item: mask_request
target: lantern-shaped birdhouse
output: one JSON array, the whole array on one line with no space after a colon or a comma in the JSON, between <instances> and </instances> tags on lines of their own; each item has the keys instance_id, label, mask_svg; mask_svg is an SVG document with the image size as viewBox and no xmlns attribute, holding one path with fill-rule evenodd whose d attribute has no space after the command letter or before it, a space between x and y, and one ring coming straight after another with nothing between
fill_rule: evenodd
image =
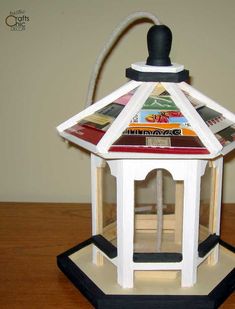
<instances>
[{"instance_id":1,"label":"lantern-shaped birdhouse","mask_svg":"<svg viewBox=\"0 0 235 309\"><path fill-rule=\"evenodd\" d=\"M215 308L233 291L235 282L235 265L234 248L224 249L220 243L220 223L223 156L235 149L235 115L188 84L189 72L181 65L172 63L169 57L172 37L170 29L163 25L155 25L149 29L147 37L149 56L146 62L133 63L126 71L126 76L131 80L118 89L58 126L59 134L65 139L91 152L92 198L92 237L88 240L58 257L58 263L60 268L97 308L141 308L147 303L152 309L160 302L164 308L192 305L196 308ZM115 194L110 200L104 198L113 190Z\"/></svg>"}]
</instances>

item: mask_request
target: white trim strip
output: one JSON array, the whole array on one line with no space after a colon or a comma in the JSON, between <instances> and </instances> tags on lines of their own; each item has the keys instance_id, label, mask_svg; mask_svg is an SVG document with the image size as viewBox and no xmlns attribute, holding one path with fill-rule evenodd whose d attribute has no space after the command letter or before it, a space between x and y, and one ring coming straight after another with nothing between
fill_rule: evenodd
<instances>
[{"instance_id":1,"label":"white trim strip","mask_svg":"<svg viewBox=\"0 0 235 309\"><path fill-rule=\"evenodd\" d=\"M154 82L148 82L142 84L137 90L132 97L128 103L118 116L111 125L107 132L102 138L97 145L97 151L101 153L107 153L112 144L120 137L123 132L128 126L132 119L139 111L143 105L145 101L158 83Z\"/></svg>"},{"instance_id":2,"label":"white trim strip","mask_svg":"<svg viewBox=\"0 0 235 309\"><path fill-rule=\"evenodd\" d=\"M197 99L203 103L205 103L205 105L221 113L226 118L234 123L235 123L235 114L234 114L222 106L218 103L213 100L200 92L190 85L185 82L181 82L180 84L179 82L179 87L183 90L187 92L193 97Z\"/></svg>"},{"instance_id":3,"label":"white trim strip","mask_svg":"<svg viewBox=\"0 0 235 309\"><path fill-rule=\"evenodd\" d=\"M172 83L162 83L165 88L170 94L171 95L173 100L178 107L186 118L204 145L209 151L212 154L216 155L222 150L222 146L216 138L209 128L205 123L192 105L187 98L183 93L178 84Z\"/></svg>"},{"instance_id":4,"label":"white trim strip","mask_svg":"<svg viewBox=\"0 0 235 309\"><path fill-rule=\"evenodd\" d=\"M111 103L118 98L132 90L138 86L142 84L142 82L132 81L130 81L119 88L110 94L98 101L69 119L58 126L57 125L57 129L60 133L61 132L74 125L79 121L84 118L92 114L98 110L102 108Z\"/></svg>"}]
</instances>

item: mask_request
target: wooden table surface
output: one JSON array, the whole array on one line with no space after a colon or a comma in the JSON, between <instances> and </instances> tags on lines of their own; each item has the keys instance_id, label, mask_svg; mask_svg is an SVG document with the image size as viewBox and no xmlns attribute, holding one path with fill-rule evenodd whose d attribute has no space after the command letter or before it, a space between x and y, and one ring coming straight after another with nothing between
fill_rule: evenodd
<instances>
[{"instance_id":1,"label":"wooden table surface","mask_svg":"<svg viewBox=\"0 0 235 309\"><path fill-rule=\"evenodd\" d=\"M26 203L0 203L0 308L14 309L59 308L59 309L76 308L82 309L93 308L90 304L59 270L56 264L56 256L91 236L91 213L89 205L81 204L48 204ZM223 206L222 221L222 239L235 246L235 204L228 204ZM234 292L220 308L229 309L235 308L235 294Z\"/></svg>"}]
</instances>

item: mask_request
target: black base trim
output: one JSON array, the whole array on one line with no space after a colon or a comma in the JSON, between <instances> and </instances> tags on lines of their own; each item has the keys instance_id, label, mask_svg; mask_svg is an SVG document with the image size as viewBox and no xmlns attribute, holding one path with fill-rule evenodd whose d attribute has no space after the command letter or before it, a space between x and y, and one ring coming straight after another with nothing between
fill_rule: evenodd
<instances>
[{"instance_id":1,"label":"black base trim","mask_svg":"<svg viewBox=\"0 0 235 309\"><path fill-rule=\"evenodd\" d=\"M146 262L144 263L149 263L153 262L157 263L172 262L181 262L182 260L182 254L180 253L175 253L162 252L158 253L134 253L133 256L133 261L137 263ZM109 241L101 235L100 234L98 235L93 235L91 239L92 243L110 258L112 259L116 257L117 257L117 248Z\"/></svg>"},{"instance_id":2,"label":"black base trim","mask_svg":"<svg viewBox=\"0 0 235 309\"><path fill-rule=\"evenodd\" d=\"M182 262L182 253L159 252L161 253L133 253L133 261L137 263L146 262L146 263L157 262ZM222 240L221 241L219 236L215 234L208 236L203 242L199 244L198 249L198 253L200 258L202 258L214 248L218 243L222 245L230 251L235 252L235 248ZM110 242L101 235L94 235L89 241L95 245L102 251L111 259L117 257L117 248Z\"/></svg>"},{"instance_id":3,"label":"black base trim","mask_svg":"<svg viewBox=\"0 0 235 309\"><path fill-rule=\"evenodd\" d=\"M235 267L217 286L208 296L215 300L215 308L217 308L225 301L228 296L232 294L235 290Z\"/></svg>"},{"instance_id":4,"label":"black base trim","mask_svg":"<svg viewBox=\"0 0 235 309\"><path fill-rule=\"evenodd\" d=\"M219 239L220 239L218 235L214 234L210 235L209 235L203 242L199 244L198 249L198 254L200 258L202 258L208 253L219 243Z\"/></svg>"},{"instance_id":5,"label":"black base trim","mask_svg":"<svg viewBox=\"0 0 235 309\"><path fill-rule=\"evenodd\" d=\"M234 253L235 253L235 247L229 244L221 239L219 241L220 246L221 245L230 251Z\"/></svg>"},{"instance_id":6,"label":"black base trim","mask_svg":"<svg viewBox=\"0 0 235 309\"><path fill-rule=\"evenodd\" d=\"M159 253L134 253L133 257L133 261L137 263L142 263L140 262L149 263L153 262L158 263L177 262L181 262L182 260L182 254L180 253L166 253L163 252Z\"/></svg>"},{"instance_id":7,"label":"black base trim","mask_svg":"<svg viewBox=\"0 0 235 309\"><path fill-rule=\"evenodd\" d=\"M65 252L58 256L57 257L57 264L59 268L68 278L79 290L88 300L95 308L99 308L97 307L98 303L98 300L103 298L105 294L99 288L69 257L71 254L75 253L84 248L92 243L92 239L91 238L74 247Z\"/></svg>"},{"instance_id":8,"label":"black base trim","mask_svg":"<svg viewBox=\"0 0 235 309\"><path fill-rule=\"evenodd\" d=\"M92 236L92 238L94 245L95 245L111 259L116 257L117 255L117 248L110 242L101 235L94 235L96 236Z\"/></svg>"},{"instance_id":9,"label":"black base trim","mask_svg":"<svg viewBox=\"0 0 235 309\"><path fill-rule=\"evenodd\" d=\"M189 78L189 72L188 70L184 70L176 73L148 72L143 72L135 70L131 68L127 68L126 71L126 77L132 79L132 80L150 82L169 82L178 83L183 81L187 81Z\"/></svg>"},{"instance_id":10,"label":"black base trim","mask_svg":"<svg viewBox=\"0 0 235 309\"><path fill-rule=\"evenodd\" d=\"M158 296L150 295L146 296L134 295L115 295L110 296L108 295L99 302L99 309L141 309L145 308L152 309L180 309L190 307L190 309L215 309L213 300L211 300L206 296L174 296L170 295Z\"/></svg>"},{"instance_id":11,"label":"black base trim","mask_svg":"<svg viewBox=\"0 0 235 309\"><path fill-rule=\"evenodd\" d=\"M154 308L163 309L181 309L190 306L190 309L217 309L231 293L235 290L235 267L230 273L207 295L202 296L200 295L107 295L69 258L70 255L88 246L93 243L93 239L91 238L68 250L57 257L57 263L59 268L90 302L95 308L100 309L141 309L145 307L149 309L156 309ZM235 252L235 248L224 242L226 244L226 248L231 247Z\"/></svg>"}]
</instances>

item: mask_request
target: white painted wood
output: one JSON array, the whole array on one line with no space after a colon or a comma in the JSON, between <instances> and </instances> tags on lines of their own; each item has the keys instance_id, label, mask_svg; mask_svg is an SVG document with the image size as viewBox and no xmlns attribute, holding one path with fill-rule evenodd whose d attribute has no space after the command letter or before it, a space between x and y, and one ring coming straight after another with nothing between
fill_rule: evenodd
<instances>
[{"instance_id":1,"label":"white painted wood","mask_svg":"<svg viewBox=\"0 0 235 309\"><path fill-rule=\"evenodd\" d=\"M224 156L230 152L234 149L235 149L235 141L233 142L228 145L224 147L221 153L223 156Z\"/></svg>"},{"instance_id":2,"label":"white painted wood","mask_svg":"<svg viewBox=\"0 0 235 309\"><path fill-rule=\"evenodd\" d=\"M120 137L123 132L128 126L132 119L139 111L142 107L145 101L149 96L153 90L157 83L143 83L137 90L132 97L128 103L118 116L113 122L107 132L98 143L97 148L98 152L103 153L107 153L111 145Z\"/></svg>"},{"instance_id":3,"label":"white painted wood","mask_svg":"<svg viewBox=\"0 0 235 309\"><path fill-rule=\"evenodd\" d=\"M133 263L133 266L134 270L157 270L155 271L162 270L181 270L182 268L182 262L178 262L174 263Z\"/></svg>"},{"instance_id":4,"label":"white painted wood","mask_svg":"<svg viewBox=\"0 0 235 309\"><path fill-rule=\"evenodd\" d=\"M223 157L221 157L214 161L213 162L214 168L216 169L215 172L215 182L214 187L215 185L214 196L214 208L212 221L211 226L211 233L215 233L216 235L220 235L220 231L221 213L222 190L223 169ZM213 250L209 258L209 263L210 265L214 265L218 263L219 257L219 245L217 245Z\"/></svg>"},{"instance_id":5,"label":"white painted wood","mask_svg":"<svg viewBox=\"0 0 235 309\"><path fill-rule=\"evenodd\" d=\"M57 127L58 132L60 133L70 127L74 125L79 121L84 118L92 114L96 111L102 108L111 103L118 98L132 90L138 86L142 84L142 82L133 81L129 81L129 82L125 84L116 90L90 106L84 110L80 112L58 126Z\"/></svg>"},{"instance_id":6,"label":"white painted wood","mask_svg":"<svg viewBox=\"0 0 235 309\"><path fill-rule=\"evenodd\" d=\"M216 155L212 154L168 154L148 153L137 153L129 152L131 153L125 152L113 152L103 153L97 152L98 155L101 156L106 159L156 159L169 159L167 160L175 159L179 159L179 158L187 160L188 159L210 159L215 158L215 157L220 155L221 154Z\"/></svg>"},{"instance_id":7,"label":"white painted wood","mask_svg":"<svg viewBox=\"0 0 235 309\"><path fill-rule=\"evenodd\" d=\"M111 168L111 170L116 172L117 194L117 248L118 252L117 267L117 271L118 283L124 288L132 288L134 283L133 263L134 241L134 182L133 171L132 167L127 160L115 160L117 161L108 162Z\"/></svg>"},{"instance_id":8,"label":"white painted wood","mask_svg":"<svg viewBox=\"0 0 235 309\"><path fill-rule=\"evenodd\" d=\"M197 277L198 246L199 222L200 196L200 190L201 178L202 174L204 174L207 161L194 160L190 160L186 162L185 176L184 185L184 199L183 222L183 240L182 244L183 252L183 265L181 277L181 287L192 287L196 283Z\"/></svg>"},{"instance_id":9,"label":"white painted wood","mask_svg":"<svg viewBox=\"0 0 235 309\"><path fill-rule=\"evenodd\" d=\"M227 120L225 120L221 123L213 124L213 126L209 126L209 128L213 134L217 133L230 126L233 125L233 122L229 120L225 119Z\"/></svg>"},{"instance_id":10,"label":"white painted wood","mask_svg":"<svg viewBox=\"0 0 235 309\"><path fill-rule=\"evenodd\" d=\"M103 200L102 191L102 179L101 170L104 166L104 160L92 154L91 155L91 190L92 212L92 235L102 234L103 230L103 225L102 198ZM102 265L103 263L103 256L100 252L96 246L93 246L93 263L97 265Z\"/></svg>"},{"instance_id":11,"label":"white painted wood","mask_svg":"<svg viewBox=\"0 0 235 309\"><path fill-rule=\"evenodd\" d=\"M182 180L184 179L185 171L185 166L186 160L163 160L165 159L159 160L149 160L144 159L140 160L128 160L130 165L133 166L134 170L135 176L134 176L136 180L144 180L148 174L150 172L155 169L165 169L170 172L174 180Z\"/></svg>"},{"instance_id":12,"label":"white painted wood","mask_svg":"<svg viewBox=\"0 0 235 309\"><path fill-rule=\"evenodd\" d=\"M179 154L181 155L175 154L161 154L135 153L119 152L99 153L96 148L96 145L80 139L63 131L59 135L74 144L79 146L105 159L142 159L144 155L145 160L146 159L180 159L178 158L187 159L211 159L215 157L215 156L211 154L201 155L187 155ZM235 142L229 144L234 146L231 148L229 145L225 147L222 152L225 154L231 151L235 146ZM226 149L228 149L228 150L226 153Z\"/></svg>"},{"instance_id":13,"label":"white painted wood","mask_svg":"<svg viewBox=\"0 0 235 309\"><path fill-rule=\"evenodd\" d=\"M111 263L106 263L102 272L99 267L95 267L90 263L91 255L91 246L88 246L82 250L81 249L68 257L80 268L83 269L87 276L107 295L125 295L129 294L138 295L172 295L173 297L176 295L196 295L204 297L209 294L214 287L216 287L221 279L226 277L229 272L233 270L235 263L235 255L222 247L221 248L220 264L212 269L207 265L202 265L199 269L200 282L190 289L179 287L179 280L170 279L164 280L165 279L158 280L158 275L153 277L150 271L146 277L138 278L139 273L135 278L136 286L131 290L124 289L116 283L116 270ZM143 305L144 309L148 307ZM112 305L110 301L110 309ZM174 305L171 309L175 309ZM184 308L183 304L181 307Z\"/></svg>"},{"instance_id":14,"label":"white painted wood","mask_svg":"<svg viewBox=\"0 0 235 309\"><path fill-rule=\"evenodd\" d=\"M133 209L134 201L134 180L139 180L144 179L151 170L158 168L163 168L169 171L172 175L174 179L183 180L187 174L190 167L187 163L187 161L177 160L172 161L170 160L113 160L108 162L112 175L117 176L118 191L117 189L118 209L117 227L118 241L118 281L121 286L130 287L133 285L133 269L144 270L177 270L182 269L183 262L177 263L133 263L132 259L133 257L133 232L134 208ZM201 176L202 170L196 173Z\"/></svg>"},{"instance_id":15,"label":"white painted wood","mask_svg":"<svg viewBox=\"0 0 235 309\"><path fill-rule=\"evenodd\" d=\"M183 90L187 92L193 97L204 103L209 107L223 114L225 118L229 119L230 120L234 123L235 123L235 114L231 112L225 108L215 101L205 95L190 85L185 82L181 82L180 84L179 82L179 87Z\"/></svg>"},{"instance_id":16,"label":"white painted wood","mask_svg":"<svg viewBox=\"0 0 235 309\"><path fill-rule=\"evenodd\" d=\"M198 256L199 215L200 197L200 190L201 178L205 171L207 160L142 160L113 160L107 161L110 167L111 172L117 179L117 217L118 257L116 261L118 276L118 282L123 288L133 287L133 270L181 270L181 283L182 287L191 287L196 283L197 275L197 268L199 264L209 256L209 254L201 260ZM169 170L174 180L184 180L184 196L183 219L183 228L182 247L183 261L179 263L133 263L133 256L134 219L134 180L144 180L148 173L157 168ZM217 217L217 227L219 230L220 211ZM218 166L222 167L222 161L218 158Z\"/></svg>"},{"instance_id":17,"label":"white painted wood","mask_svg":"<svg viewBox=\"0 0 235 309\"><path fill-rule=\"evenodd\" d=\"M209 205L209 211L208 230L209 234L213 234L214 232L214 219L216 203L215 204L217 185L216 186L217 179L216 174L215 161L213 160L208 162L208 168L210 168L210 186Z\"/></svg>"},{"instance_id":18,"label":"white painted wood","mask_svg":"<svg viewBox=\"0 0 235 309\"><path fill-rule=\"evenodd\" d=\"M143 157L146 159L180 159L178 158L187 159L211 159L215 157L213 154L199 155L192 155L166 154L162 154L138 153L116 152L101 153L97 151L96 146L96 145L80 139L63 131L60 134L60 136L73 143L91 152L96 154L101 157L105 159L142 159ZM223 151L227 149L230 146L226 146L223 150ZM233 149L235 146L235 142L233 142ZM228 152L232 151L230 150L230 148Z\"/></svg>"},{"instance_id":19,"label":"white painted wood","mask_svg":"<svg viewBox=\"0 0 235 309\"><path fill-rule=\"evenodd\" d=\"M136 62L138 63L133 63L131 66L132 69L142 72L154 72L173 73L177 73L184 70L184 65L180 64L174 63L173 62L171 66L155 66L147 65L146 62Z\"/></svg>"},{"instance_id":20,"label":"white painted wood","mask_svg":"<svg viewBox=\"0 0 235 309\"><path fill-rule=\"evenodd\" d=\"M184 186L183 182L181 182L177 181L175 185L175 241L178 245L179 244L182 242L182 237L183 227L182 229L183 223L183 208L184 190Z\"/></svg>"},{"instance_id":21,"label":"white painted wood","mask_svg":"<svg viewBox=\"0 0 235 309\"><path fill-rule=\"evenodd\" d=\"M156 220L157 226L157 252L161 252L162 239L163 225L163 173L161 169L158 169L156 173L156 183L157 189L156 187L157 197L157 201L156 205L157 211L157 216Z\"/></svg>"},{"instance_id":22,"label":"white painted wood","mask_svg":"<svg viewBox=\"0 0 235 309\"><path fill-rule=\"evenodd\" d=\"M222 192L222 188L223 172L223 157L219 157L215 162L216 169L216 192L215 201L216 205L215 214L214 219L215 217L214 228L215 228L214 232L218 235L220 234L220 230L221 212Z\"/></svg>"},{"instance_id":23,"label":"white painted wood","mask_svg":"<svg viewBox=\"0 0 235 309\"><path fill-rule=\"evenodd\" d=\"M177 84L171 83L162 83L163 85L166 89L171 95L173 100L177 106L181 111L188 121L202 142L209 151L216 156L222 150L222 146L221 145L209 128L205 123L192 105L183 93Z\"/></svg>"},{"instance_id":24,"label":"white painted wood","mask_svg":"<svg viewBox=\"0 0 235 309\"><path fill-rule=\"evenodd\" d=\"M130 81L110 94L69 119L58 126L57 129L60 135L66 139L82 147L107 159L118 158L142 158L144 154L144 158L178 158L180 157L185 159L196 158L200 159L213 158L217 156L221 153L224 155L231 151L235 148L235 141L223 148L214 135L194 109L180 90L181 89L187 91L195 98L204 102L208 106L222 113L225 117L235 123L235 115L224 108L214 101L204 95L191 86L184 82L178 84L170 83L162 83L168 86L171 94L176 97L176 105L180 108L192 125L201 140L208 148L211 154L202 154L196 155L184 154L180 155L176 154L162 154L115 152L107 153L107 150L112 144L122 133L134 115L142 106L145 95L147 98L151 91L147 90L148 87L151 88L150 84L155 85L158 83L146 83L134 81ZM106 133L97 146L97 147L90 143L82 140L64 132L64 130L74 125L79 121L112 102L116 99L132 90L141 84L144 90L145 88L143 95L137 90L138 94L131 99L132 104L128 104L128 109L125 108L110 127L111 130Z\"/></svg>"}]
</instances>

